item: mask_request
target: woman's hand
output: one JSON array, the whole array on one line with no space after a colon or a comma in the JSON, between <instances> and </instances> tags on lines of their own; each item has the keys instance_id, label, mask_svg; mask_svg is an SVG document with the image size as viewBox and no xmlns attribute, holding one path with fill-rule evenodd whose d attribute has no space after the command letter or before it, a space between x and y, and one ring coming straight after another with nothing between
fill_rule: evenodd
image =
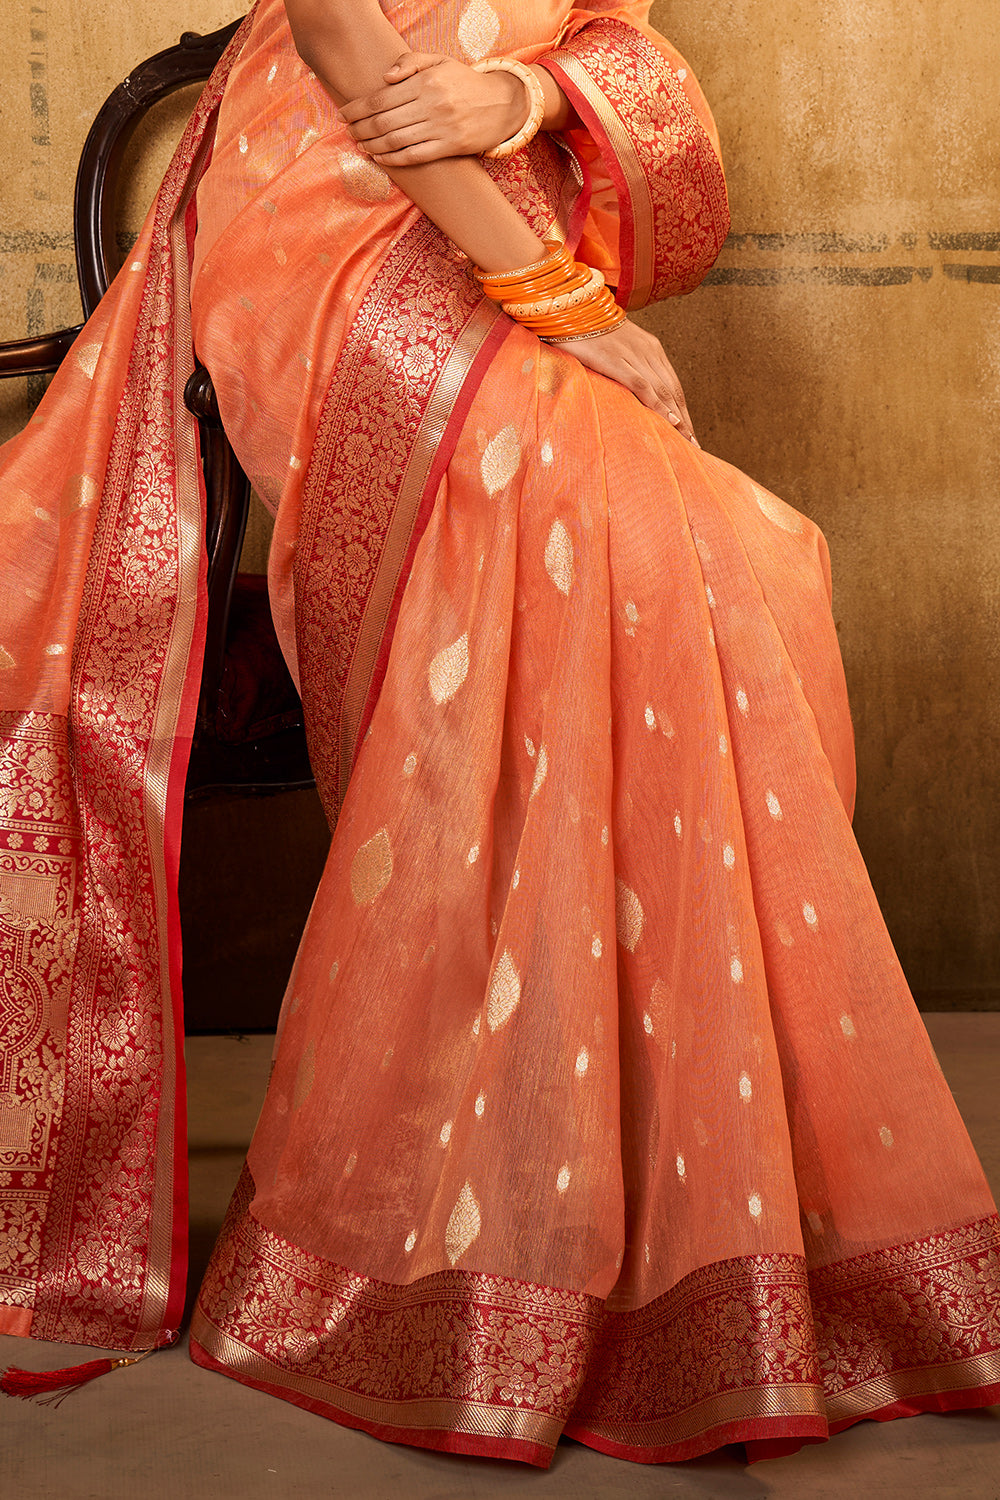
<instances>
[{"instance_id":1,"label":"woman's hand","mask_svg":"<svg viewBox=\"0 0 1000 1500\"><path fill-rule=\"evenodd\" d=\"M405 53L385 75L385 88L345 104L340 111L353 137L381 167L407 167L456 156L480 154L516 134L526 119L530 105L524 85L512 74L500 71L482 74L452 58L436 54Z\"/></svg>"},{"instance_id":2,"label":"woman's hand","mask_svg":"<svg viewBox=\"0 0 1000 1500\"><path fill-rule=\"evenodd\" d=\"M662 415L683 436L698 447L680 382L658 339L629 320L597 337L567 341L551 341L553 346L578 359L584 366L617 382L633 393L645 407Z\"/></svg>"}]
</instances>

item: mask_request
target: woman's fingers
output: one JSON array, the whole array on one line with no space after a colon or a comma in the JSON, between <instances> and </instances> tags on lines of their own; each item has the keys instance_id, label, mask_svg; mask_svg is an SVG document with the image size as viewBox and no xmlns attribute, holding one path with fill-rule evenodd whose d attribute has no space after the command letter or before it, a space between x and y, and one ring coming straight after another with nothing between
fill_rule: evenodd
<instances>
[{"instance_id":1,"label":"woman's fingers","mask_svg":"<svg viewBox=\"0 0 1000 1500\"><path fill-rule=\"evenodd\" d=\"M385 75L385 87L341 106L341 115L355 139L385 165L406 165L457 155L476 155L500 143L519 129L525 115L525 93L519 80L504 72L482 74L452 59L428 54L406 54ZM422 133L412 134L421 125Z\"/></svg>"},{"instance_id":2,"label":"woman's fingers","mask_svg":"<svg viewBox=\"0 0 1000 1500\"><path fill-rule=\"evenodd\" d=\"M681 384L660 343L654 336L630 324L622 325L635 331L625 336L630 340L630 352L640 374L641 392L635 392L649 409L657 411L683 436L693 443L697 442Z\"/></svg>"},{"instance_id":3,"label":"woman's fingers","mask_svg":"<svg viewBox=\"0 0 1000 1500\"><path fill-rule=\"evenodd\" d=\"M383 75L387 82L397 83L418 73L436 65L444 60L444 55L419 53L406 53Z\"/></svg>"},{"instance_id":4,"label":"woman's fingers","mask_svg":"<svg viewBox=\"0 0 1000 1500\"><path fill-rule=\"evenodd\" d=\"M627 321L597 338L557 343L557 347L572 355L588 368L615 380L633 393L643 405L662 416L686 439L697 445L681 384L657 339Z\"/></svg>"},{"instance_id":5,"label":"woman's fingers","mask_svg":"<svg viewBox=\"0 0 1000 1500\"><path fill-rule=\"evenodd\" d=\"M385 88L365 97L349 102L341 107L341 116L353 132L370 122L416 107L419 96L418 86L410 80L404 80L399 84Z\"/></svg>"},{"instance_id":6,"label":"woman's fingers","mask_svg":"<svg viewBox=\"0 0 1000 1500\"><path fill-rule=\"evenodd\" d=\"M416 103L403 108L387 112L374 114L348 127L354 139L367 145L378 140L382 140L393 132L419 126L426 123Z\"/></svg>"},{"instance_id":7,"label":"woman's fingers","mask_svg":"<svg viewBox=\"0 0 1000 1500\"><path fill-rule=\"evenodd\" d=\"M672 382L654 377L652 383L655 401L654 409L659 410L674 427L691 442L697 442L683 392L675 377Z\"/></svg>"},{"instance_id":8,"label":"woman's fingers","mask_svg":"<svg viewBox=\"0 0 1000 1500\"><path fill-rule=\"evenodd\" d=\"M373 161L383 167L400 167L421 165L444 158L452 154L446 144L439 141L426 139L423 131L414 133L419 137L409 144L403 143L406 133L401 133L397 144L383 150L377 150L366 147Z\"/></svg>"},{"instance_id":9,"label":"woman's fingers","mask_svg":"<svg viewBox=\"0 0 1000 1500\"><path fill-rule=\"evenodd\" d=\"M386 84L385 88L346 103L340 109L341 115L349 124L353 124L373 114L391 109L418 96L419 84L411 82L420 74L442 62L443 58L432 54L406 53L383 75Z\"/></svg>"}]
</instances>

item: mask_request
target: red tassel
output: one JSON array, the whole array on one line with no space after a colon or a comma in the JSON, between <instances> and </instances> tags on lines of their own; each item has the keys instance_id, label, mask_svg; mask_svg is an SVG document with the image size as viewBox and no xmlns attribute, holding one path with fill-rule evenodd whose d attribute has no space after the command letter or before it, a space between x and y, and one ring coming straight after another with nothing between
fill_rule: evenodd
<instances>
[{"instance_id":1,"label":"red tassel","mask_svg":"<svg viewBox=\"0 0 1000 1500\"><path fill-rule=\"evenodd\" d=\"M8 1396L29 1400L39 1398L41 1404L58 1404L73 1391L117 1368L134 1364L147 1356L143 1354L134 1357L116 1358L103 1358L79 1365L55 1370L35 1372L9 1366L0 1379L0 1392Z\"/></svg>"}]
</instances>

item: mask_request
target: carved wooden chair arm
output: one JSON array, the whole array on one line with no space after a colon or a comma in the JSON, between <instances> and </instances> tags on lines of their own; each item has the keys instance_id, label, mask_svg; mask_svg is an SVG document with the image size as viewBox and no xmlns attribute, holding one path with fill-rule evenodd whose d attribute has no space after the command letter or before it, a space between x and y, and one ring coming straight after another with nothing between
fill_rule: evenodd
<instances>
[{"instance_id":1,"label":"carved wooden chair arm","mask_svg":"<svg viewBox=\"0 0 1000 1500\"><path fill-rule=\"evenodd\" d=\"M0 343L0 379L56 371L81 331L82 325L35 337Z\"/></svg>"}]
</instances>

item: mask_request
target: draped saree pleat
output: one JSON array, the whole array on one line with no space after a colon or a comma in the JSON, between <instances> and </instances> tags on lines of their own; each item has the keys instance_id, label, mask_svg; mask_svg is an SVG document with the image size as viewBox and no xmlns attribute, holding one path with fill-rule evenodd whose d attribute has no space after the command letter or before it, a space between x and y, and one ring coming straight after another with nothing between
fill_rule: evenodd
<instances>
[{"instance_id":1,"label":"draped saree pleat","mask_svg":"<svg viewBox=\"0 0 1000 1500\"><path fill-rule=\"evenodd\" d=\"M464 260L357 148L293 48L280 0L262 0L214 88L210 162L187 172L197 198L190 327L241 462L276 515L269 576L276 628L304 698L313 764L334 834L285 1000L272 1077L244 1173L200 1293L191 1342L198 1363L391 1441L548 1464L561 1433L643 1463L684 1459L737 1440L762 1457L858 1421L1000 1399L999 1230L991 1197L908 993L850 830L854 754L823 538L812 523L561 351L541 344L481 299ZM489 169L536 230L580 245L630 307L693 288L714 260L729 225L713 122L685 61L646 25L646 6L405 2L390 13L409 45L464 57L509 53L549 67L575 108L579 126ZM138 1020L127 1012L119 1048L130 1088ZM159 1006L163 985L128 992L143 1019ZM94 1163L76 1165L76 1198L93 1197ZM178 707L164 738L182 748L189 721ZM195 559L176 596L197 594ZM196 625L182 653L189 684ZM133 762L115 755L105 785Z\"/></svg>"}]
</instances>

